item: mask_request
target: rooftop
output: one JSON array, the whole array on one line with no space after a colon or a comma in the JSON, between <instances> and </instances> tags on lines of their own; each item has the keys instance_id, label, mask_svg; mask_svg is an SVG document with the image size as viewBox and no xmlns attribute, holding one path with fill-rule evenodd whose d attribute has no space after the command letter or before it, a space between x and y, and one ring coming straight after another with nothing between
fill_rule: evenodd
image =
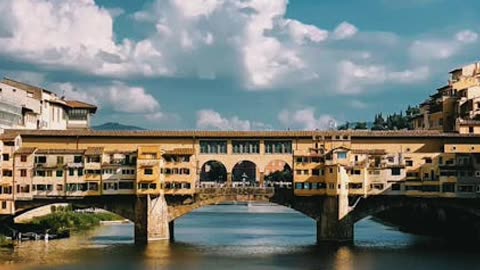
<instances>
[{"instance_id":1,"label":"rooftop","mask_svg":"<svg viewBox=\"0 0 480 270\"><path fill-rule=\"evenodd\" d=\"M125 137L129 138L133 137L140 138L211 138L284 138L318 138L331 136L334 140L336 136L367 137L480 137L480 134L467 134L449 133L433 130L412 130L390 131L370 131L358 130L336 131L195 131L124 131L104 131L82 130L5 130L4 134L0 135L0 140L4 138L11 138L15 135L20 135L23 137Z\"/></svg>"}]
</instances>

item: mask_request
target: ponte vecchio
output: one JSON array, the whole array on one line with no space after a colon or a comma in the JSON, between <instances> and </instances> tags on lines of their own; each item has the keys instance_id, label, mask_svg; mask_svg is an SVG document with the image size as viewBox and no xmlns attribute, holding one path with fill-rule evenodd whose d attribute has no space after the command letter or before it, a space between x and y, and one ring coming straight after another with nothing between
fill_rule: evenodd
<instances>
[{"instance_id":1,"label":"ponte vecchio","mask_svg":"<svg viewBox=\"0 0 480 270\"><path fill-rule=\"evenodd\" d=\"M174 220L200 207L227 202L272 202L290 207L316 220L318 241L352 241L354 222L371 215L391 209L424 206L437 211L452 211L478 218L480 214L480 135L421 130L410 131L147 131L36 130L7 130L1 136L0 214L12 217L43 205L60 202L68 202L76 205L101 207L124 216L135 223L135 238L137 242L173 238Z\"/></svg>"}]
</instances>

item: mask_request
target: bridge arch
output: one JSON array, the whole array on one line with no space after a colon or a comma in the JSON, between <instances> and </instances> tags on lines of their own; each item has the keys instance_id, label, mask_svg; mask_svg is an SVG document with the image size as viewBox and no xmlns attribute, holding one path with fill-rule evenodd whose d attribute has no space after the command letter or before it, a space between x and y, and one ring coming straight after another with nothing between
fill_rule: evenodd
<instances>
[{"instance_id":1,"label":"bridge arch","mask_svg":"<svg viewBox=\"0 0 480 270\"><path fill-rule=\"evenodd\" d=\"M265 167L264 172L264 176L265 186L269 187L278 186L291 186L293 181L293 171L289 164L283 160L276 159L278 160L273 160L268 163Z\"/></svg>"},{"instance_id":2,"label":"bridge arch","mask_svg":"<svg viewBox=\"0 0 480 270\"><path fill-rule=\"evenodd\" d=\"M235 183L242 183L242 185L253 186L257 184L258 182L258 169L257 165L253 162L249 160L244 160L237 162L232 169L232 181Z\"/></svg>"},{"instance_id":3,"label":"bridge arch","mask_svg":"<svg viewBox=\"0 0 480 270\"><path fill-rule=\"evenodd\" d=\"M62 204L69 204L76 208L99 208L111 212L131 221L135 222L136 218L135 209L136 196L122 195L119 196L107 196L99 198L95 197L88 197L81 199L62 199L54 201L55 203ZM52 200L46 199L38 199L33 201L17 201L15 214L13 216L14 218L33 210L52 204Z\"/></svg>"},{"instance_id":4,"label":"bridge arch","mask_svg":"<svg viewBox=\"0 0 480 270\"><path fill-rule=\"evenodd\" d=\"M217 160L209 160L204 163L201 168L200 177L200 182L217 183L225 183L228 179L228 175L227 170L224 164L221 162Z\"/></svg>"},{"instance_id":5,"label":"bridge arch","mask_svg":"<svg viewBox=\"0 0 480 270\"><path fill-rule=\"evenodd\" d=\"M372 196L365 199L361 199L351 212L347 215L353 223L355 223L369 216L372 216L384 212L397 209L424 209L447 210L474 216L480 218L480 200L478 200L473 204L467 200L451 198L452 199L444 198L427 198L399 196Z\"/></svg>"}]
</instances>

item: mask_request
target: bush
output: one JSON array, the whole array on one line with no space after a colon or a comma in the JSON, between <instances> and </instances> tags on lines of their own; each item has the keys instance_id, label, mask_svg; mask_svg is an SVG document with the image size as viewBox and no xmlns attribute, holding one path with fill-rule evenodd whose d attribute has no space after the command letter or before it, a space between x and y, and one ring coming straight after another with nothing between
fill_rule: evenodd
<instances>
[{"instance_id":1,"label":"bush","mask_svg":"<svg viewBox=\"0 0 480 270\"><path fill-rule=\"evenodd\" d=\"M115 214L107 212L103 213L79 213L71 211L67 209L59 210L61 209L56 209L57 211L42 217L35 218L29 223L32 227L32 229L38 231L42 232L48 230L52 233L57 233L62 232L67 230L78 231L82 231L90 229L95 227L99 225L101 221L114 220L118 220L123 219Z\"/></svg>"}]
</instances>

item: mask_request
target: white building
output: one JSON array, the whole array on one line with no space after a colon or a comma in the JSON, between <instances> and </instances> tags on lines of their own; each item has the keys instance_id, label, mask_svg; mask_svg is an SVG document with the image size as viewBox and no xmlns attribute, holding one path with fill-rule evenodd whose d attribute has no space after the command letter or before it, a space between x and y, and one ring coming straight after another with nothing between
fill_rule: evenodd
<instances>
[{"instance_id":1,"label":"white building","mask_svg":"<svg viewBox=\"0 0 480 270\"><path fill-rule=\"evenodd\" d=\"M96 112L97 107L80 101L66 100L62 97L59 97L54 93L45 89L9 79L5 77L0 83L0 134L5 129L51 129L55 130L74 129L89 129L91 116Z\"/></svg>"}]
</instances>

